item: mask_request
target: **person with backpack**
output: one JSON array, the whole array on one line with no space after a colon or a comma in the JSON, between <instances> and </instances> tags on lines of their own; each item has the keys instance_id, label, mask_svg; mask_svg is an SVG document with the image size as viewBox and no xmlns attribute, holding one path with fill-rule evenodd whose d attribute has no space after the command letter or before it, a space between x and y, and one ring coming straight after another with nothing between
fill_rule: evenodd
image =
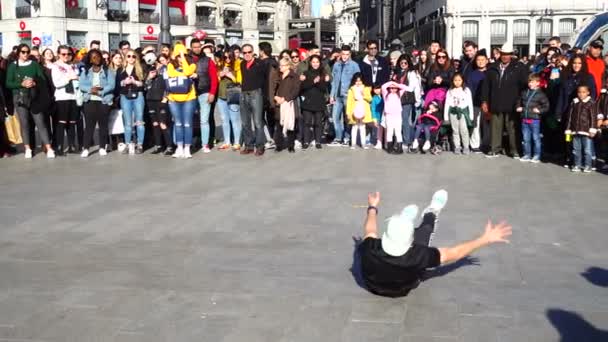
<instances>
[{"instance_id":1,"label":"person with backpack","mask_svg":"<svg viewBox=\"0 0 608 342\"><path fill-rule=\"evenodd\" d=\"M201 131L201 135L202 153L211 153L209 144L210 136L210 130L209 119L213 102L217 93L218 85L217 69L214 61L202 52L198 57L195 63L196 67L196 72L191 77L194 81L196 87L196 91L199 107ZM194 39L191 43L191 46L194 42ZM200 46L200 41L198 43Z\"/></svg>"}]
</instances>

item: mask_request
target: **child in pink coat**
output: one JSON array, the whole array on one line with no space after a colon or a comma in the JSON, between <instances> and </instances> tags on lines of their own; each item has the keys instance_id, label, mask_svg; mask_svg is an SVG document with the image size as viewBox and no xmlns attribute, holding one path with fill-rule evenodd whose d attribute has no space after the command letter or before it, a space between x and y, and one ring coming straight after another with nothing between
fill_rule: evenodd
<instances>
[{"instance_id":1,"label":"child in pink coat","mask_svg":"<svg viewBox=\"0 0 608 342\"><path fill-rule=\"evenodd\" d=\"M402 133L402 109L401 98L406 90L406 86L392 81L389 81L382 86L382 92L384 103L384 109L386 126L386 130L387 152L394 154L399 154L403 153L402 144L403 140ZM393 136L396 136L396 142L393 144Z\"/></svg>"}]
</instances>

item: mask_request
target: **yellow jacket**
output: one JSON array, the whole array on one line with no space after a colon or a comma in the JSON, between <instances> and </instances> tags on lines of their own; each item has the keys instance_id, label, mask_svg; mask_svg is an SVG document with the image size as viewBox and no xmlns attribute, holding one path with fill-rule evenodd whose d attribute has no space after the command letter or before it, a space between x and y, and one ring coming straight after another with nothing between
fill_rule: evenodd
<instances>
[{"instance_id":1,"label":"yellow jacket","mask_svg":"<svg viewBox=\"0 0 608 342\"><path fill-rule=\"evenodd\" d=\"M189 64L185 58L181 61L181 67L183 71L176 70L172 63L169 63L167 67L167 74L169 78L182 76L189 77L196 72L196 64ZM173 94L169 93L167 97L168 100L174 102L186 102L197 99L195 87L193 83L188 94Z\"/></svg>"},{"instance_id":2,"label":"yellow jacket","mask_svg":"<svg viewBox=\"0 0 608 342\"><path fill-rule=\"evenodd\" d=\"M354 94L353 87L351 87L348 91L346 107L346 112L349 124L351 125L356 123L354 116L356 102ZM371 123L373 120L371 110L371 104L372 98L371 91L371 87L364 87L363 94L363 100L368 103L365 107L365 115L363 119L363 123Z\"/></svg>"},{"instance_id":3,"label":"yellow jacket","mask_svg":"<svg viewBox=\"0 0 608 342\"><path fill-rule=\"evenodd\" d=\"M240 58L233 63L234 65L234 75L236 79L236 84L241 84L242 82L241 62ZM218 63L217 66L218 78L219 80L219 73L223 70L224 66L223 63Z\"/></svg>"}]
</instances>

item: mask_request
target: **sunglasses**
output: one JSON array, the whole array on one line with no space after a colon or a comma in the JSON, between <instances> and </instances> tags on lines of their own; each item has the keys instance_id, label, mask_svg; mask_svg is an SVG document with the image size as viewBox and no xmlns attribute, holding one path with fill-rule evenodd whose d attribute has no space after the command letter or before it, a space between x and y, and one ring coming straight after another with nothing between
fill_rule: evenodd
<instances>
[{"instance_id":1,"label":"sunglasses","mask_svg":"<svg viewBox=\"0 0 608 342\"><path fill-rule=\"evenodd\" d=\"M21 50L20 53L23 54L28 54L31 52L28 50Z\"/></svg>"},{"instance_id":2,"label":"sunglasses","mask_svg":"<svg viewBox=\"0 0 608 342\"><path fill-rule=\"evenodd\" d=\"M443 55L438 55L437 58L440 59L447 59L447 56Z\"/></svg>"},{"instance_id":3,"label":"sunglasses","mask_svg":"<svg viewBox=\"0 0 608 342\"><path fill-rule=\"evenodd\" d=\"M290 57L293 59L296 58L299 58L299 56L295 55Z\"/></svg>"},{"instance_id":4,"label":"sunglasses","mask_svg":"<svg viewBox=\"0 0 608 342\"><path fill-rule=\"evenodd\" d=\"M243 54L251 54L254 52L252 51L242 51Z\"/></svg>"},{"instance_id":5,"label":"sunglasses","mask_svg":"<svg viewBox=\"0 0 608 342\"><path fill-rule=\"evenodd\" d=\"M402 64L407 64L405 65L409 64L407 61L403 61L399 63Z\"/></svg>"},{"instance_id":6,"label":"sunglasses","mask_svg":"<svg viewBox=\"0 0 608 342\"><path fill-rule=\"evenodd\" d=\"M134 55L127 55L126 58L136 58L136 56Z\"/></svg>"},{"instance_id":7,"label":"sunglasses","mask_svg":"<svg viewBox=\"0 0 608 342\"><path fill-rule=\"evenodd\" d=\"M72 56L72 53L60 53L61 56Z\"/></svg>"}]
</instances>

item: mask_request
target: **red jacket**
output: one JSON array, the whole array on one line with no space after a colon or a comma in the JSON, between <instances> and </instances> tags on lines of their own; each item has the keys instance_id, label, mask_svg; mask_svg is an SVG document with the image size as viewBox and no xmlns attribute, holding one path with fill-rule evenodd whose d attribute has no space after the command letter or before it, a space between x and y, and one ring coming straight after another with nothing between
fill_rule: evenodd
<instances>
[{"instance_id":1,"label":"red jacket","mask_svg":"<svg viewBox=\"0 0 608 342\"><path fill-rule=\"evenodd\" d=\"M593 76L595 82L596 88L596 98L599 98L602 87L602 81L604 76L605 68L605 63L601 57L596 59L588 55L587 55L586 59L588 66L589 73Z\"/></svg>"}]
</instances>

